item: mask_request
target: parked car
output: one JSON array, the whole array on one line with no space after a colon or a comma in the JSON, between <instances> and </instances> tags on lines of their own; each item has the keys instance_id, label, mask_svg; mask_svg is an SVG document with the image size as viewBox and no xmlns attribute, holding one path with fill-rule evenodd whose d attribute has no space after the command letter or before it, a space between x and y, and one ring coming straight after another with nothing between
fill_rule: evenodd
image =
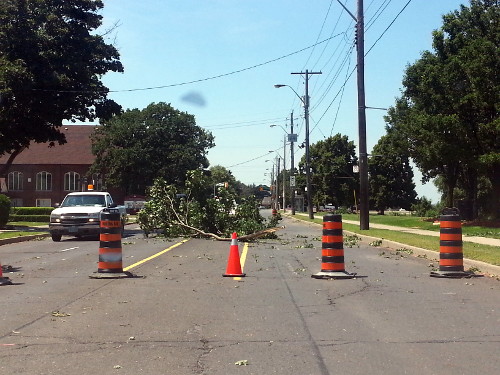
<instances>
[{"instance_id":1,"label":"parked car","mask_svg":"<svg viewBox=\"0 0 500 375\"><path fill-rule=\"evenodd\" d=\"M328 204L324 206L324 210L328 212L334 212L336 208L335 207L335 206L331 204Z\"/></svg>"}]
</instances>

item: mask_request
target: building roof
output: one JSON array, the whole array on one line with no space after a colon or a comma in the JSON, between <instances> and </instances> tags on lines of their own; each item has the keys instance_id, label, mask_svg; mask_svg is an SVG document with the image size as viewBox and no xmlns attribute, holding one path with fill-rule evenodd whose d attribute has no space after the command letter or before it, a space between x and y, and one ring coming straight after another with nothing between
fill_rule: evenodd
<instances>
[{"instance_id":1,"label":"building roof","mask_svg":"<svg viewBox=\"0 0 500 375\"><path fill-rule=\"evenodd\" d=\"M88 165L92 164L95 158L91 151L91 141L90 136L95 129L95 125L63 125L60 130L65 134L67 142L63 145L56 144L54 147L49 147L49 143L33 143L13 160L13 165L29 164L30 165L34 164L81 165ZM9 155L7 154L0 157L0 164L6 163Z\"/></svg>"}]
</instances>

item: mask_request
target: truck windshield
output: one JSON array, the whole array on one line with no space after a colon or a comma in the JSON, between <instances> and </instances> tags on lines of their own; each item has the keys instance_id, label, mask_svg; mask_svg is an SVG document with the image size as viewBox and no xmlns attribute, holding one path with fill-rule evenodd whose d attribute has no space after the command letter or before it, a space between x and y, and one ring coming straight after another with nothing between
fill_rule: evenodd
<instances>
[{"instance_id":1,"label":"truck windshield","mask_svg":"<svg viewBox=\"0 0 500 375\"><path fill-rule=\"evenodd\" d=\"M60 207L88 206L96 206L105 207L105 197L98 195L76 195L74 196L69 196L65 198Z\"/></svg>"}]
</instances>

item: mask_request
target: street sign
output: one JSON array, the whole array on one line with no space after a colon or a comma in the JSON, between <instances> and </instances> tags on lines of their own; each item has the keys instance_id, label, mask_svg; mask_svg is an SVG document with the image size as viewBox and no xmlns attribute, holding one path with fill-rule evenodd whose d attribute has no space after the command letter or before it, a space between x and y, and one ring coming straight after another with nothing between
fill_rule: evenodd
<instances>
[{"instance_id":1,"label":"street sign","mask_svg":"<svg viewBox=\"0 0 500 375\"><path fill-rule=\"evenodd\" d=\"M297 142L298 137L297 134L288 134L288 142Z\"/></svg>"}]
</instances>

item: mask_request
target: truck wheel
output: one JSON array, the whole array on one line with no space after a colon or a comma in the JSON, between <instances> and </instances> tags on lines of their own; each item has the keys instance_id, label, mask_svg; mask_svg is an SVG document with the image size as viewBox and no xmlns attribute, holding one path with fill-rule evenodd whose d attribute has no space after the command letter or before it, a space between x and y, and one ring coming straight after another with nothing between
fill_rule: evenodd
<instances>
[{"instance_id":1,"label":"truck wheel","mask_svg":"<svg viewBox=\"0 0 500 375\"><path fill-rule=\"evenodd\" d=\"M53 233L52 235L51 233L51 237L54 242L58 242L61 241L62 236L61 234L57 234Z\"/></svg>"}]
</instances>

